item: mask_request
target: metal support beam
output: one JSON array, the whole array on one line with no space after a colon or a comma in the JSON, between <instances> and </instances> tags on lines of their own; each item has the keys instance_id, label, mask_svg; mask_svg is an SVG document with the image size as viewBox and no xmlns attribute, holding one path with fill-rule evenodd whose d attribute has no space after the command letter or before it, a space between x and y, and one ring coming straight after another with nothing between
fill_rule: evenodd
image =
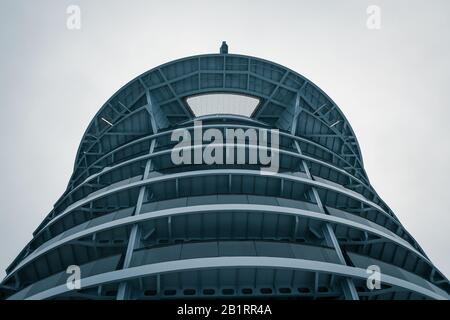
<instances>
[{"instance_id":1,"label":"metal support beam","mask_svg":"<svg viewBox=\"0 0 450 320\"><path fill-rule=\"evenodd\" d=\"M141 231L138 223L135 223L132 227L125 256L124 262L122 268L125 269L129 268L134 250L138 247L140 242L141 236ZM129 298L130 292L128 282L120 282L116 298L118 300L124 300ZM146 190L146 186L145 185L140 188L138 197L135 209L134 215L138 215L140 214ZM149 158L146 163L145 169L142 178L143 181L148 178L152 164L152 158ZM153 153L156 143L156 139L153 139L150 146L149 154Z\"/></svg>"},{"instance_id":2,"label":"metal support beam","mask_svg":"<svg viewBox=\"0 0 450 320\"><path fill-rule=\"evenodd\" d=\"M340 246L330 223L326 223L322 229L327 245L334 248L339 260L342 265L347 265L342 250ZM356 289L354 285L353 280L349 278L345 278L342 284L342 289L346 298L352 300L360 300ZM311 191L313 198L318 206L320 211L324 214L327 214L322 203L320 197L316 188L312 186ZM312 176L305 160L302 160L302 164L303 168L307 175L309 179L313 180ZM298 153L302 154L300 147L296 140L294 143Z\"/></svg>"}]
</instances>

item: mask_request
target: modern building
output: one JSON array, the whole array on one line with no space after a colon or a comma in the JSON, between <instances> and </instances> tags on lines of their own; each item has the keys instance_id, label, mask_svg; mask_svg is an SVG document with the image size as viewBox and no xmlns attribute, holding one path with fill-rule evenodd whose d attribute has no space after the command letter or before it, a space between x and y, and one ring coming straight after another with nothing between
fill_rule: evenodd
<instances>
[{"instance_id":1,"label":"modern building","mask_svg":"<svg viewBox=\"0 0 450 320\"><path fill-rule=\"evenodd\" d=\"M371 185L364 168L361 152L352 128L339 108L326 94L305 77L281 65L255 57L230 54L224 42L219 53L184 58L164 64L142 74L125 85L104 104L89 125L81 141L67 189L35 231L31 240L7 269L0 291L3 299L160 299L183 298L257 297L315 299L449 299L449 281L433 264ZM269 173L261 171L262 164L247 162L218 164L194 163L174 164L171 154L178 142L172 140L172 134L183 129L192 134L200 120L203 129L226 135L227 130L279 130L279 147L271 140L266 149L279 154L278 171ZM236 141L237 145L221 145L242 150L249 159L252 146L245 137ZM80 268L80 289L67 284L69 277L77 274L76 265ZM182 151L204 150L207 145L193 143Z\"/></svg>"}]
</instances>

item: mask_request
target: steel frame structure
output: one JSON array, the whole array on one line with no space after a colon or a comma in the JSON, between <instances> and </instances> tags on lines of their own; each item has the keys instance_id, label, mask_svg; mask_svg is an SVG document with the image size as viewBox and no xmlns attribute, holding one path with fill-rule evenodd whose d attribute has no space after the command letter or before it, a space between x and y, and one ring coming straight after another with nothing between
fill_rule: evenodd
<instances>
[{"instance_id":1,"label":"steel frame structure","mask_svg":"<svg viewBox=\"0 0 450 320\"><path fill-rule=\"evenodd\" d=\"M67 189L35 232L32 239L7 269L7 274L0 287L1 297L5 299L165 299L176 298L259 297L316 299L448 299L450 287L447 279L433 264L371 185L365 172L358 142L348 122L336 104L312 82L286 67L254 57L231 54L225 49L219 54L209 54L184 58L161 65L137 77L123 87L104 104L89 125L81 141ZM222 165L215 167L203 165L174 166L169 159L174 144L169 137L178 127L193 131L193 120L202 120L205 128L276 128L280 130L280 171L270 176L261 175L259 169L246 165ZM257 97L260 102L250 118L236 115L210 115L196 117L186 102L189 97L209 93L231 93ZM377 264L381 270L382 289L370 290L366 285L366 267ZM71 290L66 285L66 267L76 264L81 268L81 289Z\"/></svg>"}]
</instances>

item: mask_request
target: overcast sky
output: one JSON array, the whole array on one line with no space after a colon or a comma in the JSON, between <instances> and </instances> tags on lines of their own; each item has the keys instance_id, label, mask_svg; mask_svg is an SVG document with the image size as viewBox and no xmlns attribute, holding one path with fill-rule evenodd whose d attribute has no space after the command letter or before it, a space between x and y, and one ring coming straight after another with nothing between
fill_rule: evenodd
<instances>
[{"instance_id":1,"label":"overcast sky","mask_svg":"<svg viewBox=\"0 0 450 320\"><path fill-rule=\"evenodd\" d=\"M261 57L284 65L307 77L325 91L340 107L352 126L360 143L366 170L374 187L433 261L446 275L450 276L450 192L449 188L450 150L449 144L450 84L450 1L364 1L260 1L168 1L75 1L36 1L0 0L0 7L0 178L0 267L1 273L31 238L32 233L65 189L70 176L79 142L91 119L105 101L122 86L134 77L159 64L189 55L218 52L222 40L227 40L230 52ZM66 7L77 4L81 10L81 30L68 30L66 26ZM381 30L368 30L366 8L373 3L381 8Z\"/></svg>"}]
</instances>

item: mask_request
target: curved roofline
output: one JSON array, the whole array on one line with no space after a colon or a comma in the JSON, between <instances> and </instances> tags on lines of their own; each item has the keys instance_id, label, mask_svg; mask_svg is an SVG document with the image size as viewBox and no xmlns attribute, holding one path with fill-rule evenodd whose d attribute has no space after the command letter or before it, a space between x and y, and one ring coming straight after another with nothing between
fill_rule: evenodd
<instances>
[{"instance_id":1,"label":"curved roofline","mask_svg":"<svg viewBox=\"0 0 450 320\"><path fill-rule=\"evenodd\" d=\"M313 82L304 76L293 70L292 69L275 62L254 56L237 54L221 53L212 53L208 54L204 54L188 56L166 62L146 71L130 80L116 91L101 107L93 117L85 130L77 150L74 166L74 171L80 158L81 147L88 131L94 124L95 119L99 116L104 109L121 91L140 78L160 68L186 60L197 58L217 56L226 56L250 59L255 59L275 66L287 70L293 74L305 80L306 81L323 95L327 99L336 106L336 109L345 122L348 124L348 128L355 140L360 162L364 166L361 150L356 136L348 120L338 105L321 89ZM219 89L217 92L221 92Z\"/></svg>"}]
</instances>

